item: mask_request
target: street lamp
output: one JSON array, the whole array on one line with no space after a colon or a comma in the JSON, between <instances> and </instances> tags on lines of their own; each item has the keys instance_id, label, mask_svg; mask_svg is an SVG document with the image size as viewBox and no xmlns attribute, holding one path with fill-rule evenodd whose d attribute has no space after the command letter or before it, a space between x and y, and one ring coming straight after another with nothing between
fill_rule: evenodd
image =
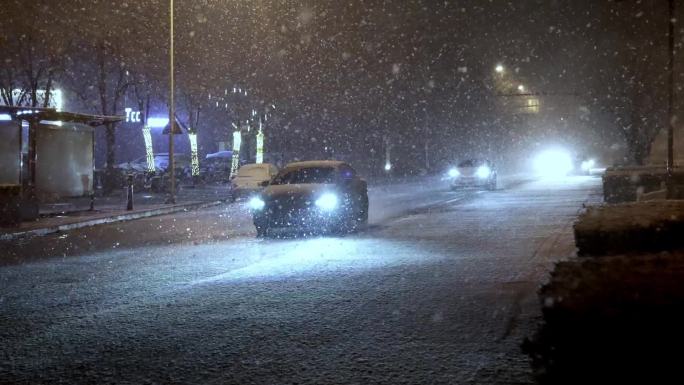
<instances>
[{"instance_id":1,"label":"street lamp","mask_svg":"<svg viewBox=\"0 0 684 385\"><path fill-rule=\"evenodd\" d=\"M500 74L503 74L504 70L504 68L502 64L498 64L495 68L495 71Z\"/></svg>"},{"instance_id":2,"label":"street lamp","mask_svg":"<svg viewBox=\"0 0 684 385\"><path fill-rule=\"evenodd\" d=\"M673 114L673 109L675 88L674 81L675 39L675 32L674 25L676 21L674 17L675 13L675 4L674 0L668 0L668 14L669 18L668 29L668 62L667 66L668 74L668 112L667 139L667 158L666 169L667 173L666 192L667 199L674 199L673 175L674 171L674 130L675 118Z\"/></svg>"},{"instance_id":3,"label":"street lamp","mask_svg":"<svg viewBox=\"0 0 684 385\"><path fill-rule=\"evenodd\" d=\"M518 91L523 92L525 92L525 88L524 85L520 84L519 86L518 84L518 88L517 86Z\"/></svg>"},{"instance_id":4,"label":"street lamp","mask_svg":"<svg viewBox=\"0 0 684 385\"><path fill-rule=\"evenodd\" d=\"M174 150L175 107L174 96L174 14L174 0L169 0L169 26L170 30L169 37L169 80L170 84L169 93L169 121L170 125L169 136L169 159L168 168L170 171L170 194L167 203L176 204L175 189L175 173Z\"/></svg>"}]
</instances>

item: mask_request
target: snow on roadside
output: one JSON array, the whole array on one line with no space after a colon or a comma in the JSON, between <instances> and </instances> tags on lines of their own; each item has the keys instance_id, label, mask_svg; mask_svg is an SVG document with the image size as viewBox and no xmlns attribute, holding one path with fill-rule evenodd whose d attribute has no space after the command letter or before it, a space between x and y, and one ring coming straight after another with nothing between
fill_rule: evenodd
<instances>
[{"instance_id":1,"label":"snow on roadside","mask_svg":"<svg viewBox=\"0 0 684 385\"><path fill-rule=\"evenodd\" d=\"M610 205L591 206L580 216L574 226L576 243L579 250L578 255L597 255L627 253L642 251L657 251L684 248L684 239L681 232L684 228L684 201L668 200L655 200L653 201L634 202Z\"/></svg>"}]
</instances>

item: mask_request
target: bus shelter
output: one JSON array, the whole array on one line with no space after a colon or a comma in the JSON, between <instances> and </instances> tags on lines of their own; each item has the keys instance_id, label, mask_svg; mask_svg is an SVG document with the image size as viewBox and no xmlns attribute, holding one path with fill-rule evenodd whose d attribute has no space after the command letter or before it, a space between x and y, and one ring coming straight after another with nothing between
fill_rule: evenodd
<instances>
[{"instance_id":1,"label":"bus shelter","mask_svg":"<svg viewBox=\"0 0 684 385\"><path fill-rule=\"evenodd\" d=\"M39 203L74 197L93 196L94 156L95 131L98 127L123 120L124 116L101 116L58 111L52 108L7 107L0 105L0 222L7 224L17 224L22 220L37 219Z\"/></svg>"}]
</instances>

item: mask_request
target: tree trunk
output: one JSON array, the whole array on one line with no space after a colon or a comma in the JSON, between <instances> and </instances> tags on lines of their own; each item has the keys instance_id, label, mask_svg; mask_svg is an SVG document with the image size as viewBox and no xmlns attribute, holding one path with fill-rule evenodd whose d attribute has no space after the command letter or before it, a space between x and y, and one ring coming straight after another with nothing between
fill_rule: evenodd
<instances>
[{"instance_id":1,"label":"tree trunk","mask_svg":"<svg viewBox=\"0 0 684 385\"><path fill-rule=\"evenodd\" d=\"M117 186L117 180L114 166L116 161L115 150L116 141L115 128L115 123L109 123L105 125L106 143L106 168L104 178L103 188L105 193L110 193L120 186Z\"/></svg>"},{"instance_id":2,"label":"tree trunk","mask_svg":"<svg viewBox=\"0 0 684 385\"><path fill-rule=\"evenodd\" d=\"M647 156L649 151L648 146L644 145L636 145L633 152L633 158L636 165L644 165Z\"/></svg>"}]
</instances>

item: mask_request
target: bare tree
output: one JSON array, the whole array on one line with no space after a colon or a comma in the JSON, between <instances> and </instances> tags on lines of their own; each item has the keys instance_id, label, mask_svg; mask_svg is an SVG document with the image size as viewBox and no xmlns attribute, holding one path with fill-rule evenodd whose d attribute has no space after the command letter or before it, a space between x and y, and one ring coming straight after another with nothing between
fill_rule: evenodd
<instances>
[{"instance_id":1,"label":"bare tree","mask_svg":"<svg viewBox=\"0 0 684 385\"><path fill-rule=\"evenodd\" d=\"M602 48L612 54L602 56L601 69L593 79L594 83L591 93L595 104L610 116L624 138L627 150L626 157L628 163L643 164L648 156L652 144L659 131L667 125L667 102L666 74L667 42L665 38L667 30L667 2L652 0L641 2L627 0L605 4L609 12L605 42L611 45ZM664 38L653 38L661 35Z\"/></svg>"},{"instance_id":2,"label":"bare tree","mask_svg":"<svg viewBox=\"0 0 684 385\"><path fill-rule=\"evenodd\" d=\"M40 107L49 107L51 103L52 92L60 75L64 72L64 61L63 56L69 45L68 34L54 34L50 32L62 28L60 17L47 17L51 10L36 3L25 4L3 7L0 17L3 21L0 31L0 48L3 53L4 62L0 71L0 97L4 105ZM23 10L20 15L16 10Z\"/></svg>"},{"instance_id":3,"label":"bare tree","mask_svg":"<svg viewBox=\"0 0 684 385\"><path fill-rule=\"evenodd\" d=\"M123 49L124 42L121 38L103 36L94 44L90 41L80 41L81 54L75 57L75 62L71 67L79 69L69 72L69 79L71 88L79 97L87 110L101 115L119 115L123 113L123 103L126 93L135 82L135 78L131 75L129 63ZM110 191L115 188L114 167L116 163L116 135L117 123L107 123L105 127L106 155L105 190Z\"/></svg>"}]
</instances>

